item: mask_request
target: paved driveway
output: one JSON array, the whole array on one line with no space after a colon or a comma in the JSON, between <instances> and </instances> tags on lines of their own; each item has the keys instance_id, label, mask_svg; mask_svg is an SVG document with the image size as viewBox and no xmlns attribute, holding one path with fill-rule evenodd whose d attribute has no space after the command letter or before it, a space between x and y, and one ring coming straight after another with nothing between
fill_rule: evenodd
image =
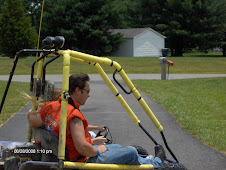
<instances>
[{"instance_id":1,"label":"paved driveway","mask_svg":"<svg viewBox=\"0 0 226 170\"><path fill-rule=\"evenodd\" d=\"M154 153L154 144L139 127L135 126L125 111L103 81L102 82L98 76L91 75L91 96L87 101L86 105L81 107L81 110L88 119L91 124L99 125L106 124L110 127L114 142L124 145L130 145L137 144L145 148L150 154ZM143 97L164 128L163 131L169 146L181 163L185 165L188 169L195 170L214 170L216 169L221 170L226 169L226 156L212 149L201 143L193 136L186 131L182 129L173 116L166 110L162 106L158 104L149 97L141 93ZM31 108L31 104L29 104L25 107L5 124L0 129L0 141L26 141L27 130L28 126L26 119L26 113ZM136 99L134 99L133 95L126 95L120 90L119 90L126 100L143 125L160 144L164 145L160 134L153 125L138 103ZM60 78L56 76L56 86L61 88ZM167 155L170 159L171 157L167 151Z\"/></svg>"}]
</instances>

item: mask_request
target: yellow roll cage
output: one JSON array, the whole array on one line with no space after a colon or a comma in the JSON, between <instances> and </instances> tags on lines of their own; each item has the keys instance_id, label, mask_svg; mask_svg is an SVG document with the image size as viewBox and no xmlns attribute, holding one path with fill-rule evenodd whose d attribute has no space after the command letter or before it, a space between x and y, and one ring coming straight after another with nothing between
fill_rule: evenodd
<instances>
[{"instance_id":1,"label":"yellow roll cage","mask_svg":"<svg viewBox=\"0 0 226 170\"><path fill-rule=\"evenodd\" d=\"M162 136L165 145L168 150L173 158L178 162L177 158L169 148L163 133L163 128L151 110L133 84L125 72L122 68L117 62L105 57L99 57L75 51L71 50L59 50L56 48L55 50L51 50L40 49L42 50L26 49L22 50L17 53L14 60L14 64L11 72L9 78L0 106L0 114L2 109L15 69L19 58L19 53L30 52L28 53L34 52L39 53L40 57L33 63L32 68L30 90L31 92L35 92L34 100L39 100L40 90L44 90L45 87L41 87L40 80L45 86L45 71L47 64L62 56L63 60L63 74L62 89L61 98L62 100L61 105L60 128L59 132L58 155L59 162L48 162L32 161L27 163L23 163L20 169L22 170L24 167L32 165L38 165L40 166L45 165L57 167L61 169L65 168L94 169L154 169L153 165L127 165L84 163L65 161L66 134L67 118L67 111L68 101L67 96L69 88L69 84L70 64L71 60L76 62L88 64L94 67L100 75L117 99L132 120L137 127L138 125L155 144L157 148L162 147L155 140L141 124L140 121L134 113L112 82L108 77L102 68L100 64L106 65L114 68L115 70L113 78L116 82L122 89L125 93L130 94L132 93L136 99ZM117 72L121 77L124 82L130 90L128 93L114 77ZM34 79L33 76L34 70L34 66L38 61L37 78L38 79ZM29 126L28 137L28 141L30 142L32 138L32 131ZM32 110L37 110L36 102L34 102L32 106ZM54 57L45 63L46 57L54 56ZM36 81L37 80L38 84L39 85L35 85ZM33 90L34 87L38 89Z\"/></svg>"},{"instance_id":2,"label":"yellow roll cage","mask_svg":"<svg viewBox=\"0 0 226 170\"><path fill-rule=\"evenodd\" d=\"M79 52L71 50L59 50L58 52L63 59L63 71L62 92L61 96L62 100L61 107L60 128L59 135L58 154L58 158L62 169L63 168L68 168L91 169L154 169L153 165L126 165L106 164L84 163L65 161L66 132L67 116L67 110L68 100L64 96L64 92L68 92L69 88L69 84L70 64L71 60L76 62L89 64L93 66L97 71L110 89L124 109L130 117L134 123L138 126L140 121L129 106L112 82L108 77L102 68L100 64L101 64L113 67L118 73L131 91L134 96L138 101L138 102L149 117L152 121L155 126L160 133L163 129L163 128L151 110L133 84L125 72L120 65L116 62L108 58L104 57L99 57ZM37 78L42 78L42 70L43 64L44 59L39 62L37 73Z\"/></svg>"}]
</instances>

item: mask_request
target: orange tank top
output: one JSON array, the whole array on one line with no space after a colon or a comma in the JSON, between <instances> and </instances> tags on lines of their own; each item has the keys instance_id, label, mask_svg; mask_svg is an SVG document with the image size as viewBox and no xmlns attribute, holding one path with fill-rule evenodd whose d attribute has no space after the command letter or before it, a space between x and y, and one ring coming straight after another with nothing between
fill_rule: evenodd
<instances>
[{"instance_id":1,"label":"orange tank top","mask_svg":"<svg viewBox=\"0 0 226 170\"><path fill-rule=\"evenodd\" d=\"M72 161L79 158L81 156L79 152L76 149L73 142L70 132L69 128L69 124L70 120L74 117L76 117L80 118L83 122L85 133L86 141L92 145L93 143L91 139L91 137L88 131L88 122L87 120L80 111L79 109L75 109L72 105L68 104L67 111L67 117L66 136L66 147L70 162L71 161ZM57 101L51 102L46 102L44 106L41 107L40 114L41 118L45 125L45 128L50 132L54 134L59 138L60 117L61 107L61 101L60 97ZM78 160L78 162L84 162L86 159L86 157L83 158ZM77 108L79 108L80 104L79 104L75 102L74 103Z\"/></svg>"}]
</instances>

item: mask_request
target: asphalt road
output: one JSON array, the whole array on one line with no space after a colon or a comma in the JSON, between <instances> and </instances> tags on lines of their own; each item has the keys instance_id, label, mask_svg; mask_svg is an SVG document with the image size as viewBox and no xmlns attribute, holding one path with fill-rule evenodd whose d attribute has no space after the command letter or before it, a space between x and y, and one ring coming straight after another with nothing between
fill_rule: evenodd
<instances>
[{"instance_id":1,"label":"asphalt road","mask_svg":"<svg viewBox=\"0 0 226 170\"><path fill-rule=\"evenodd\" d=\"M113 142L123 145L139 145L146 149L149 153L154 155L154 144L139 127L134 124L105 83L97 76L91 74L91 97L88 99L86 104L80 108L83 113L91 124L98 125L106 124L110 129L113 138ZM172 114L171 114L160 105L158 104L149 97L141 93L142 96L158 119L162 125L165 136L169 146L181 163L191 170L222 170L226 169L226 156L215 150L199 142L194 136L183 130L177 122ZM28 125L26 118L26 113L31 107L31 103L30 103L0 128L0 141L26 141ZM126 95L116 86L137 116L141 123L155 139L160 144L164 145L163 141L160 134L143 110L133 95ZM61 88L60 77L56 76L55 81L55 85ZM167 157L172 159L169 153L166 150ZM135 79L136 77L130 79Z\"/></svg>"}]
</instances>

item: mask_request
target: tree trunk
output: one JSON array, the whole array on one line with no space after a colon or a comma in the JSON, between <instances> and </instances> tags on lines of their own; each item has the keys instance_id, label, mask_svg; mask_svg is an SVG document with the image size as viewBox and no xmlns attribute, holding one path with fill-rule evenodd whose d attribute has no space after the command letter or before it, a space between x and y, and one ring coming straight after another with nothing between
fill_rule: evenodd
<instances>
[{"instance_id":1,"label":"tree trunk","mask_svg":"<svg viewBox=\"0 0 226 170\"><path fill-rule=\"evenodd\" d=\"M182 56L183 52L183 39L179 37L178 36L175 40L175 46L176 44L175 48L175 52L174 56Z\"/></svg>"},{"instance_id":2,"label":"tree trunk","mask_svg":"<svg viewBox=\"0 0 226 170\"><path fill-rule=\"evenodd\" d=\"M226 57L226 53L225 55L226 51L226 44L224 44L222 47L223 51L222 49L223 53L223 56ZM224 37L223 41L225 42L226 40L226 32L224 32Z\"/></svg>"},{"instance_id":3,"label":"tree trunk","mask_svg":"<svg viewBox=\"0 0 226 170\"><path fill-rule=\"evenodd\" d=\"M175 49L171 48L170 47L171 57L174 56L174 50Z\"/></svg>"}]
</instances>

